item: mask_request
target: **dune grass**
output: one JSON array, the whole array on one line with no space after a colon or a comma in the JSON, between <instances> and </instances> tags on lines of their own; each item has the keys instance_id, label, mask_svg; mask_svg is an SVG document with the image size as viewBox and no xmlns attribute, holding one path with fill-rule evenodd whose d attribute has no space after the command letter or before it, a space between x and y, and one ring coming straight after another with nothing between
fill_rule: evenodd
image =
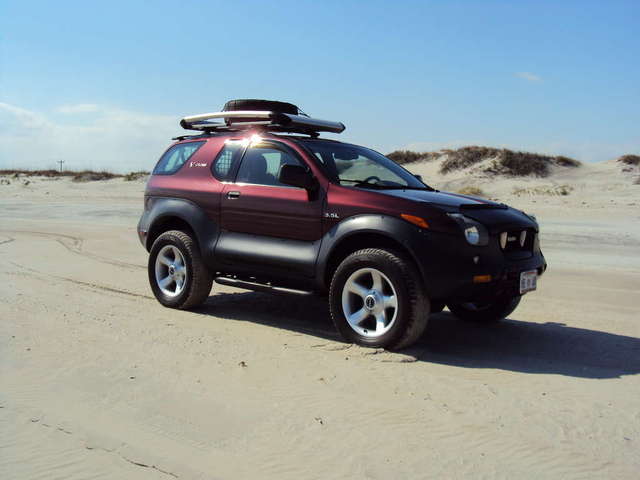
<instances>
[{"instance_id":1,"label":"dune grass","mask_svg":"<svg viewBox=\"0 0 640 480\"><path fill-rule=\"evenodd\" d=\"M490 165L484 168L483 173L515 177L526 176L547 177L551 172L551 167L555 166L572 168L581 166L580 161L564 156L555 156L483 146L467 146L456 149L444 149L433 152L416 152L405 150L396 151L386 155L391 159L402 164L433 160L442 156L446 156L440 167L440 173L445 174L458 170L466 169L486 160L491 160Z\"/></svg>"},{"instance_id":2,"label":"dune grass","mask_svg":"<svg viewBox=\"0 0 640 480\"><path fill-rule=\"evenodd\" d=\"M570 185L564 184L562 185L550 185L546 186L524 187L515 187L513 190L513 194L517 196L530 195L537 195L560 196L566 196L570 194L575 188Z\"/></svg>"},{"instance_id":3,"label":"dune grass","mask_svg":"<svg viewBox=\"0 0 640 480\"><path fill-rule=\"evenodd\" d=\"M399 164L404 164L417 162L434 160L441 155L439 152L417 152L406 150L398 150L390 153L386 155L386 156L394 161Z\"/></svg>"},{"instance_id":4,"label":"dune grass","mask_svg":"<svg viewBox=\"0 0 640 480\"><path fill-rule=\"evenodd\" d=\"M488 198L488 197L482 189L476 186L466 186L456 191L458 192L455 192L461 194L466 195L477 196L481 197Z\"/></svg>"},{"instance_id":5,"label":"dune grass","mask_svg":"<svg viewBox=\"0 0 640 480\"><path fill-rule=\"evenodd\" d=\"M528 176L545 177L549 175L553 166L570 167L577 167L582 164L578 161L565 156L551 156L542 154L485 147L471 146L448 152L448 157L441 166L441 173L447 173L452 171L466 168L487 159L492 159L490 165L484 169L484 173L514 177Z\"/></svg>"},{"instance_id":6,"label":"dune grass","mask_svg":"<svg viewBox=\"0 0 640 480\"><path fill-rule=\"evenodd\" d=\"M628 165L633 166L640 166L640 155L627 154L622 156L617 159L618 162Z\"/></svg>"},{"instance_id":7,"label":"dune grass","mask_svg":"<svg viewBox=\"0 0 640 480\"><path fill-rule=\"evenodd\" d=\"M15 178L26 177L35 177L58 178L71 177L72 181L77 182L84 182L106 180L121 178L126 181L131 181L146 177L150 173L145 171L139 171L122 174L114 173L107 171L98 171L88 170L76 171L66 170L60 171L52 169L40 170L10 169L0 170L0 176L7 176Z\"/></svg>"},{"instance_id":8,"label":"dune grass","mask_svg":"<svg viewBox=\"0 0 640 480\"><path fill-rule=\"evenodd\" d=\"M500 154L500 150L492 147L472 146L467 146L456 150L446 149L441 151L447 155L446 159L442 164L440 170L441 173L445 174L453 171L467 168L482 161L487 158L495 157Z\"/></svg>"}]
</instances>

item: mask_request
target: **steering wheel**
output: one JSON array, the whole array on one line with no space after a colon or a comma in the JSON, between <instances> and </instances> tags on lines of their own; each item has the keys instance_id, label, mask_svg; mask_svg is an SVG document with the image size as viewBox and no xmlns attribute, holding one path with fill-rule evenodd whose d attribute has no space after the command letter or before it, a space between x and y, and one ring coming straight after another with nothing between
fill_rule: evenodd
<instances>
[{"instance_id":1,"label":"steering wheel","mask_svg":"<svg viewBox=\"0 0 640 480\"><path fill-rule=\"evenodd\" d=\"M382 182L380 178L378 176L372 175L363 180L362 182L365 183L371 183L370 180L376 180L377 185L378 184Z\"/></svg>"}]
</instances>

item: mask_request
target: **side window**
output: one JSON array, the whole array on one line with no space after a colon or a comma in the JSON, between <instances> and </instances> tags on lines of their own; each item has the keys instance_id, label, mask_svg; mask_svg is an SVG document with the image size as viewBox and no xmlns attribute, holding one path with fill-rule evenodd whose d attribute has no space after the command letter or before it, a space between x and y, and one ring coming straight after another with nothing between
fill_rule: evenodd
<instances>
[{"instance_id":1,"label":"side window","mask_svg":"<svg viewBox=\"0 0 640 480\"><path fill-rule=\"evenodd\" d=\"M238 160L242 152L243 145L239 142L227 142L212 163L212 173L214 177L221 181L228 181L232 180L231 176L233 175L234 167Z\"/></svg>"},{"instance_id":2,"label":"side window","mask_svg":"<svg viewBox=\"0 0 640 480\"><path fill-rule=\"evenodd\" d=\"M153 175L169 175L178 171L182 166L205 142L189 142L175 145L171 148L161 157L153 171Z\"/></svg>"},{"instance_id":3,"label":"side window","mask_svg":"<svg viewBox=\"0 0 640 480\"><path fill-rule=\"evenodd\" d=\"M300 161L291 154L275 148L266 146L257 146L248 148L243 158L237 177L237 182L242 183L289 187L280 183L278 179L281 166L286 164L301 165Z\"/></svg>"}]
</instances>

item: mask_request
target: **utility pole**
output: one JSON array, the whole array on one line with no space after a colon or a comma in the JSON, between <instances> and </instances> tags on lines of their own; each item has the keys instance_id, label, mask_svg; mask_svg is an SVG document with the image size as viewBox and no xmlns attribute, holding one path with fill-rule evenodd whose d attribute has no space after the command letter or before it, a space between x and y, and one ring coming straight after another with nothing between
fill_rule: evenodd
<instances>
[{"instance_id":1,"label":"utility pole","mask_svg":"<svg viewBox=\"0 0 640 480\"><path fill-rule=\"evenodd\" d=\"M66 160L59 160L56 162L60 164L60 171L62 174L63 168L63 166L62 166L65 161Z\"/></svg>"}]
</instances>

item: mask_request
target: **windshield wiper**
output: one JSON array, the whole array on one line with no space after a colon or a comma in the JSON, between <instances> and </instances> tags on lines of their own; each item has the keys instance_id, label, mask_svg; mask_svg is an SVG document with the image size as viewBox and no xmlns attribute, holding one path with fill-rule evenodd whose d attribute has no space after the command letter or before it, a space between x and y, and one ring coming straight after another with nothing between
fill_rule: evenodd
<instances>
[{"instance_id":1,"label":"windshield wiper","mask_svg":"<svg viewBox=\"0 0 640 480\"><path fill-rule=\"evenodd\" d=\"M439 190L434 189L434 188L427 185L423 186L425 187L404 186L385 186L385 188L390 189L397 189L416 190L421 190L432 191L436 192Z\"/></svg>"},{"instance_id":2,"label":"windshield wiper","mask_svg":"<svg viewBox=\"0 0 640 480\"><path fill-rule=\"evenodd\" d=\"M339 182L351 182L355 184L352 186L359 187L370 188L383 190L400 189L417 190L438 191L427 185L423 187L412 186L392 185L384 185L361 180L340 179Z\"/></svg>"},{"instance_id":3,"label":"windshield wiper","mask_svg":"<svg viewBox=\"0 0 640 480\"><path fill-rule=\"evenodd\" d=\"M379 189L385 189L389 187L384 185L373 183L363 180L340 179L339 178L340 183L345 182L350 182L354 184L353 186L357 187L361 187Z\"/></svg>"}]
</instances>

